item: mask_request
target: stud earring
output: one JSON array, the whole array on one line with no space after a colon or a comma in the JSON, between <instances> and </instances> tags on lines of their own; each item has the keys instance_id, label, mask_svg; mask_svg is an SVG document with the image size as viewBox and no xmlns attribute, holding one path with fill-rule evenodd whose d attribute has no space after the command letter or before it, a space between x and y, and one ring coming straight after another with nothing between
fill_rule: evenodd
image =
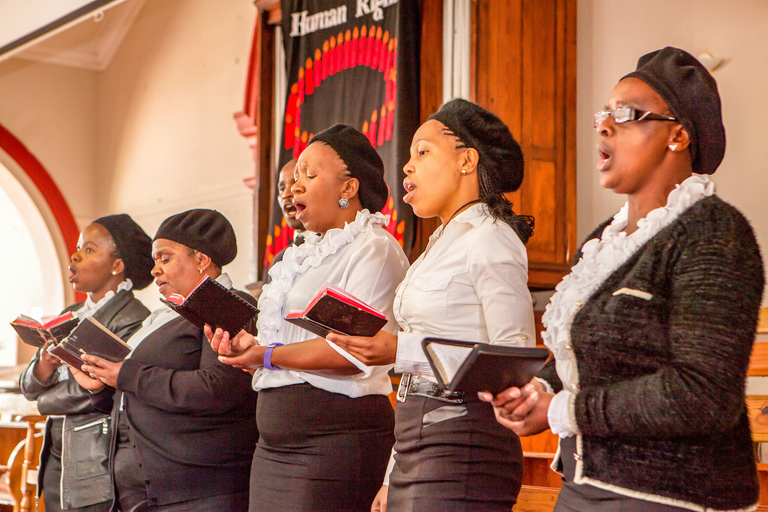
<instances>
[{"instance_id":1,"label":"stud earring","mask_svg":"<svg viewBox=\"0 0 768 512\"><path fill-rule=\"evenodd\" d=\"M112 275L117 275L117 272L116 271L112 271Z\"/></svg>"},{"instance_id":2,"label":"stud earring","mask_svg":"<svg viewBox=\"0 0 768 512\"><path fill-rule=\"evenodd\" d=\"M461 174L463 175L465 175L469 172L465 169L461 169Z\"/></svg>"},{"instance_id":3,"label":"stud earring","mask_svg":"<svg viewBox=\"0 0 768 512\"><path fill-rule=\"evenodd\" d=\"M676 143L668 146L671 151L676 151L677 147Z\"/></svg>"},{"instance_id":4,"label":"stud earring","mask_svg":"<svg viewBox=\"0 0 768 512\"><path fill-rule=\"evenodd\" d=\"M200 274L201 276L203 272L203 269L198 269Z\"/></svg>"},{"instance_id":5,"label":"stud earring","mask_svg":"<svg viewBox=\"0 0 768 512\"><path fill-rule=\"evenodd\" d=\"M349 201L345 198L342 197L338 202L339 208L343 210L348 208L349 204Z\"/></svg>"}]
</instances>

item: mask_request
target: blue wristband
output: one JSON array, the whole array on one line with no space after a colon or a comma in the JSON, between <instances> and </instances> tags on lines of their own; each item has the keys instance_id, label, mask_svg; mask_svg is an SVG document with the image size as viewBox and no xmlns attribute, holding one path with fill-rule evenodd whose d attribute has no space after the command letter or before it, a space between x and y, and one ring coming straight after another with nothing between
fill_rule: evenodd
<instances>
[{"instance_id":1,"label":"blue wristband","mask_svg":"<svg viewBox=\"0 0 768 512\"><path fill-rule=\"evenodd\" d=\"M272 353L275 347L284 345L281 343L274 343L269 345L265 351L263 361L263 367L268 370L276 370L280 369L280 368L271 364L271 359Z\"/></svg>"}]
</instances>

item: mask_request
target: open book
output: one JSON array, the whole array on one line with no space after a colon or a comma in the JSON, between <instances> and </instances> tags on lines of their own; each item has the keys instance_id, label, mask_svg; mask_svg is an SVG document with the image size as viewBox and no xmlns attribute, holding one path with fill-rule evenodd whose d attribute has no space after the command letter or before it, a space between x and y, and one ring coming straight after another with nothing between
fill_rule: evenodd
<instances>
[{"instance_id":1,"label":"open book","mask_svg":"<svg viewBox=\"0 0 768 512\"><path fill-rule=\"evenodd\" d=\"M10 324L16 331L23 342L31 346L40 347L50 343L57 343L68 335L75 327L80 320L72 312L68 312L44 324L28 316L20 315Z\"/></svg>"},{"instance_id":2,"label":"open book","mask_svg":"<svg viewBox=\"0 0 768 512\"><path fill-rule=\"evenodd\" d=\"M329 332L358 336L374 336L387 322L385 315L366 304L339 287L327 283L316 295L304 311L292 311L285 317L286 321L293 323L322 337L326 337Z\"/></svg>"},{"instance_id":3,"label":"open book","mask_svg":"<svg viewBox=\"0 0 768 512\"><path fill-rule=\"evenodd\" d=\"M259 313L257 308L214 279L206 274L186 298L178 294L172 294L166 299L159 299L177 313L198 327L203 328L205 324L211 325L212 329L221 328L233 337L243 329L253 317Z\"/></svg>"},{"instance_id":4,"label":"open book","mask_svg":"<svg viewBox=\"0 0 768 512\"><path fill-rule=\"evenodd\" d=\"M80 358L83 353L94 355L113 362L120 362L131 352L131 348L116 335L92 317L87 317L72 331L70 335L57 344L49 346L48 351L65 363L81 371L81 367L85 362Z\"/></svg>"},{"instance_id":5,"label":"open book","mask_svg":"<svg viewBox=\"0 0 768 512\"><path fill-rule=\"evenodd\" d=\"M510 387L521 387L530 381L541 368L549 355L548 349L542 348L514 347L476 342L469 342L430 337L422 339L422 346L440 386L449 391L461 391L468 392L487 391L496 394Z\"/></svg>"}]
</instances>

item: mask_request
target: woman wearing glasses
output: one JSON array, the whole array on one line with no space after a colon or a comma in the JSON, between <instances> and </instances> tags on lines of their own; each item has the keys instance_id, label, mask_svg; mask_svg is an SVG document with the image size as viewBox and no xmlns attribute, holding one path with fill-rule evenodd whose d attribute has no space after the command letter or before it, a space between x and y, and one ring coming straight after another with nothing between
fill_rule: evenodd
<instances>
[{"instance_id":1,"label":"woman wearing glasses","mask_svg":"<svg viewBox=\"0 0 768 512\"><path fill-rule=\"evenodd\" d=\"M626 205L587 238L570 273L559 285L544 315L545 342L555 355L541 373L542 380L492 396L498 421L523 436L549 428L561 437L559 455L552 466L565 476L556 511L595 511L752 510L759 499L756 471L744 393L745 380L764 284L763 264L752 229L741 213L715 195L715 185L708 177L719 167L726 145L716 82L697 60L680 49L666 48L641 57L637 69L614 86L605 111L595 114L600 185L628 197Z\"/></svg>"}]
</instances>

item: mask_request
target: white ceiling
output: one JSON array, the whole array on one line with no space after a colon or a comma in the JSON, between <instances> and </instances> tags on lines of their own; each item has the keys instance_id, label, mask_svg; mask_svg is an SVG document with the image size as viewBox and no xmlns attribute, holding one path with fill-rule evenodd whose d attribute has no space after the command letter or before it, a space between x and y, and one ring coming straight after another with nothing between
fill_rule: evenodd
<instances>
[{"instance_id":1,"label":"white ceiling","mask_svg":"<svg viewBox=\"0 0 768 512\"><path fill-rule=\"evenodd\" d=\"M106 69L141 9L145 0L126 0L103 10L97 11L58 32L27 47L15 54L14 57L23 59L98 71Z\"/></svg>"}]
</instances>

